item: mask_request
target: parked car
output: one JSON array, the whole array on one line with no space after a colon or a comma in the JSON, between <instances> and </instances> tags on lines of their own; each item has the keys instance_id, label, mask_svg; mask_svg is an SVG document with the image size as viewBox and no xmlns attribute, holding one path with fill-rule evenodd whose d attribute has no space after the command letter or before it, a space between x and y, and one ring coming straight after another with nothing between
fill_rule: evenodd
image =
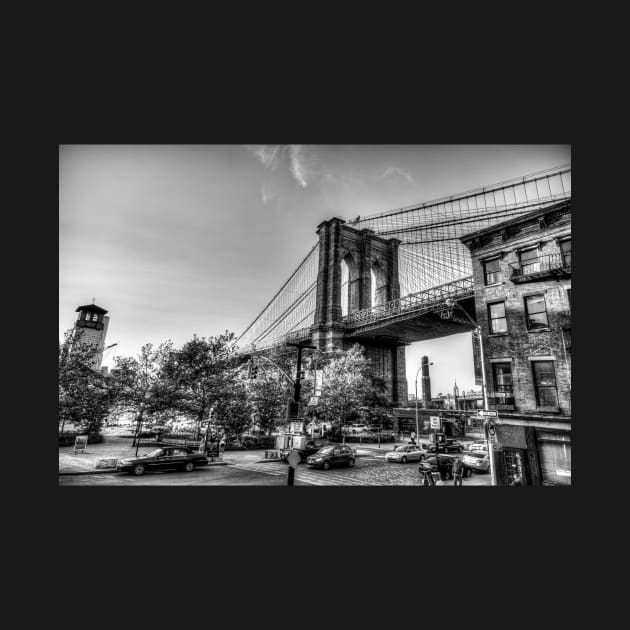
<instances>
[{"instance_id":1,"label":"parked car","mask_svg":"<svg viewBox=\"0 0 630 630\"><path fill-rule=\"evenodd\" d=\"M461 453L464 452L464 446L462 443L448 437L445 441L438 444L438 452L440 451L446 453L453 452L457 452Z\"/></svg>"},{"instance_id":2,"label":"parked car","mask_svg":"<svg viewBox=\"0 0 630 630\"><path fill-rule=\"evenodd\" d=\"M118 461L116 469L120 472L130 472L136 475L141 475L150 470L163 470L168 469L183 470L187 472L193 471L196 467L203 466L208 464L208 459L204 454L196 452L187 447L176 446L178 447L168 447L158 448L142 456L130 458L125 458Z\"/></svg>"},{"instance_id":3,"label":"parked car","mask_svg":"<svg viewBox=\"0 0 630 630\"><path fill-rule=\"evenodd\" d=\"M348 433L355 434L363 433L368 431L367 424L354 424L343 427L344 432Z\"/></svg>"},{"instance_id":4,"label":"parked car","mask_svg":"<svg viewBox=\"0 0 630 630\"><path fill-rule=\"evenodd\" d=\"M342 465L346 465L350 467L354 467L356 455L352 448L344 445L332 445L321 448L314 454L307 457L306 461L307 465L315 467L320 467L327 471L331 466Z\"/></svg>"},{"instance_id":5,"label":"parked car","mask_svg":"<svg viewBox=\"0 0 630 630\"><path fill-rule=\"evenodd\" d=\"M408 461L422 461L431 452L421 447L421 445L404 445L396 447L393 451L387 452L385 456L386 461L391 461L405 463Z\"/></svg>"},{"instance_id":6,"label":"parked car","mask_svg":"<svg viewBox=\"0 0 630 630\"><path fill-rule=\"evenodd\" d=\"M462 462L468 467L478 472L488 472L490 468L490 463L489 461L488 452L476 451L472 451L464 455Z\"/></svg>"},{"instance_id":7,"label":"parked car","mask_svg":"<svg viewBox=\"0 0 630 630\"><path fill-rule=\"evenodd\" d=\"M487 452L488 448L487 449L487 444L485 440L479 440L472 443L468 445L468 450L472 452Z\"/></svg>"}]
</instances>

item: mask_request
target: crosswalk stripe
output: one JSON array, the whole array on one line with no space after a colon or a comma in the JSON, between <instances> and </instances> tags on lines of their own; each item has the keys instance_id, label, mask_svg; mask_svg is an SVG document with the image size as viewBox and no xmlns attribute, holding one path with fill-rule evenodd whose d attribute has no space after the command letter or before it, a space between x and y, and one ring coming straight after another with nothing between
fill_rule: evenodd
<instances>
[{"instance_id":1,"label":"crosswalk stripe","mask_svg":"<svg viewBox=\"0 0 630 630\"><path fill-rule=\"evenodd\" d=\"M367 482L329 472L321 475L302 469L296 469L295 479L314 485L322 486L331 485L349 485L353 486L376 485L388 485L380 482ZM235 468L277 476L282 476L287 475L287 467L282 464L278 464L274 463L254 464L232 464Z\"/></svg>"}]
</instances>

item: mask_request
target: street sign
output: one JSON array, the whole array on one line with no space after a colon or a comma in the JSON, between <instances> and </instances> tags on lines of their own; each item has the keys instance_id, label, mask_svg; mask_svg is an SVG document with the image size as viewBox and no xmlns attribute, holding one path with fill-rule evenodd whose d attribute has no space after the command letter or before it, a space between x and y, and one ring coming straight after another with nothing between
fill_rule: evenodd
<instances>
[{"instance_id":1,"label":"street sign","mask_svg":"<svg viewBox=\"0 0 630 630\"><path fill-rule=\"evenodd\" d=\"M436 416L430 416L430 428L435 429L437 429L441 428L441 421L440 417Z\"/></svg>"},{"instance_id":2,"label":"street sign","mask_svg":"<svg viewBox=\"0 0 630 630\"><path fill-rule=\"evenodd\" d=\"M301 460L301 456L295 451L292 451L290 455L286 458L290 466L294 468L299 464Z\"/></svg>"},{"instance_id":3,"label":"street sign","mask_svg":"<svg viewBox=\"0 0 630 630\"><path fill-rule=\"evenodd\" d=\"M493 451L498 452L503 451L502 444L501 444L497 442L493 442L492 449L493 447Z\"/></svg>"},{"instance_id":4,"label":"street sign","mask_svg":"<svg viewBox=\"0 0 630 630\"><path fill-rule=\"evenodd\" d=\"M487 421L487 428L488 434L492 437L496 436L496 426L493 420L491 420L491 419Z\"/></svg>"},{"instance_id":5,"label":"street sign","mask_svg":"<svg viewBox=\"0 0 630 630\"><path fill-rule=\"evenodd\" d=\"M311 396L308 403L308 406L317 406L319 403L319 396L315 395L316 396Z\"/></svg>"},{"instance_id":6,"label":"street sign","mask_svg":"<svg viewBox=\"0 0 630 630\"><path fill-rule=\"evenodd\" d=\"M477 413L482 416L493 417L498 417L498 412L496 411L479 410Z\"/></svg>"}]
</instances>

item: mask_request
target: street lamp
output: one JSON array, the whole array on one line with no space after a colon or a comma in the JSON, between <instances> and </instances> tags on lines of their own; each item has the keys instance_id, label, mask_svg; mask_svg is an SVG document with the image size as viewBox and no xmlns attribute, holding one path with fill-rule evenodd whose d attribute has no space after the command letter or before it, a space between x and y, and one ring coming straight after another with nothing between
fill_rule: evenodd
<instances>
[{"instance_id":1,"label":"street lamp","mask_svg":"<svg viewBox=\"0 0 630 630\"><path fill-rule=\"evenodd\" d=\"M469 314L462 306L453 299L450 298L446 300L446 304L449 309L456 308L463 313L474 327L473 333L478 336L480 352L480 358L482 374L482 392L483 396L484 410L488 411L487 387L482 333L481 332L481 327ZM494 460L494 455L491 449L492 445L489 438L488 432L486 427L486 443L488 451L488 455L490 464L491 478L491 485L496 487L496 472ZM486 415L485 420L486 426L488 421Z\"/></svg>"},{"instance_id":2,"label":"street lamp","mask_svg":"<svg viewBox=\"0 0 630 630\"><path fill-rule=\"evenodd\" d=\"M418 406L418 390L417 386L418 376L419 373L422 368L422 361L416 373L415 380L415 414L416 436L417 440L419 436L419 429ZM426 365L433 365L433 362L431 362Z\"/></svg>"}]
</instances>

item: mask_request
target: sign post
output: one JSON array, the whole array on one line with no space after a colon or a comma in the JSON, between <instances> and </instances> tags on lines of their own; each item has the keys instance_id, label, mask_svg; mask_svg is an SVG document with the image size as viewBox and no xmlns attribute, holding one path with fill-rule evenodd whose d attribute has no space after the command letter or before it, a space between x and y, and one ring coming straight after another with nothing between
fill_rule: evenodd
<instances>
[{"instance_id":1,"label":"sign post","mask_svg":"<svg viewBox=\"0 0 630 630\"><path fill-rule=\"evenodd\" d=\"M294 485L294 480L295 468L301 460L301 456L296 451L292 451L287 458L289 466L288 471L288 481L287 485L292 486Z\"/></svg>"},{"instance_id":2,"label":"sign post","mask_svg":"<svg viewBox=\"0 0 630 630\"><path fill-rule=\"evenodd\" d=\"M440 429L441 427L441 418L438 416L430 416L430 428L435 429Z\"/></svg>"}]
</instances>

